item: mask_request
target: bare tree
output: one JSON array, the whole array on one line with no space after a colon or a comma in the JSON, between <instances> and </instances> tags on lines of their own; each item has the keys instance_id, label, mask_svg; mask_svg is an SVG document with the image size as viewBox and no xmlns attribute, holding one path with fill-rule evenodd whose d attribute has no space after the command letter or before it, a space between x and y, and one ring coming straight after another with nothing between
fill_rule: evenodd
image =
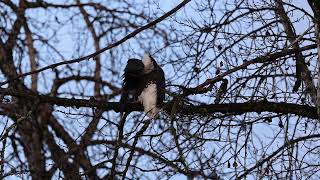
<instances>
[{"instance_id":1,"label":"bare tree","mask_svg":"<svg viewBox=\"0 0 320 180\"><path fill-rule=\"evenodd\" d=\"M320 82L319 78L320 46L320 3L316 0L293 1L269 0L225 0L173 1L169 3L153 1L57 1L23 0L16 1L0 0L0 7L0 118L0 178L12 177L26 179L165 179L179 175L192 179L284 179L319 178L319 142ZM126 111L131 113L127 118L121 118L119 101L121 93L123 69L128 58L141 58L145 52L150 53L164 69L167 81L166 100L157 119L146 118L141 104L134 102L126 105Z\"/></svg>"}]
</instances>

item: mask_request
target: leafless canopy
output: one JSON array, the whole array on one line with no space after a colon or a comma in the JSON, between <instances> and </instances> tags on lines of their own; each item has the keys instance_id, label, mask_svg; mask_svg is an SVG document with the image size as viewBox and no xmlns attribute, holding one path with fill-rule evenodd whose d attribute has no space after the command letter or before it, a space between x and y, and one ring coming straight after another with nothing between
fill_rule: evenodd
<instances>
[{"instance_id":1,"label":"leafless canopy","mask_svg":"<svg viewBox=\"0 0 320 180\"><path fill-rule=\"evenodd\" d=\"M53 1L45 0L0 0L0 166L0 179L9 177L29 179L165 179L184 176L190 179L285 179L320 179L319 145L320 83L319 77L320 47L320 4L318 0L185 0L181 1L125 0L94 1L68 0ZM130 103L125 110L131 112L127 118L120 118L120 98L122 82L121 77L124 66L128 58L141 58L145 52L150 53L164 69L167 81L166 99L158 119L147 119L139 103Z\"/></svg>"}]
</instances>

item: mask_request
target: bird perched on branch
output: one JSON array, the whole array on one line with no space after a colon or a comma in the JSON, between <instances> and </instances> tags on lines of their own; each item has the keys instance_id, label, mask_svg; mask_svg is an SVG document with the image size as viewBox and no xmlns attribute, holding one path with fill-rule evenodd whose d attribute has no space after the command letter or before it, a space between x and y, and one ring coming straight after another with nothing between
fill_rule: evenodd
<instances>
[{"instance_id":1,"label":"bird perched on branch","mask_svg":"<svg viewBox=\"0 0 320 180\"><path fill-rule=\"evenodd\" d=\"M165 77L164 72L160 66L156 62L149 54L145 54L142 60L136 59L129 59L126 66L124 70L123 79L123 90L122 95L120 100L121 112L124 112L127 102L141 102L144 108L144 112L146 113L148 117L153 118L157 117L159 110L159 106L163 103L165 96Z\"/></svg>"},{"instance_id":2,"label":"bird perched on branch","mask_svg":"<svg viewBox=\"0 0 320 180\"><path fill-rule=\"evenodd\" d=\"M228 80L227 79L223 79L221 80L222 82L216 94L216 98L214 102L216 103L214 104L217 104L221 101L222 97L227 91L228 84Z\"/></svg>"}]
</instances>

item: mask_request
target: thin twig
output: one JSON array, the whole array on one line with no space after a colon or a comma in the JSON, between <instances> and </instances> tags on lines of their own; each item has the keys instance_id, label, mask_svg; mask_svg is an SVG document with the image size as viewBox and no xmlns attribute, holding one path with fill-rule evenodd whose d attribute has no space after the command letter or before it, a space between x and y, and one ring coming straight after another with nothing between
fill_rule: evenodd
<instances>
[{"instance_id":1,"label":"thin twig","mask_svg":"<svg viewBox=\"0 0 320 180\"><path fill-rule=\"evenodd\" d=\"M192 94L192 92L196 92L199 91L203 92L206 87L211 84L216 82L216 81L220 80L224 77L228 75L241 69L243 69L252 64L259 63L263 63L271 59L275 59L279 56L280 57L282 57L282 54L290 54L298 51L302 51L306 49L313 48L315 48L316 45L312 45L306 46L297 50L295 49L290 49L293 45L301 40L305 34L307 34L313 27L313 25L312 25L300 35L291 43L281 51L280 52L276 52L272 54L267 55L258 57L253 59L249 61L244 62L244 63L225 72L213 78L209 79L208 79L203 83L199 85L194 88L189 88L190 92L186 93L185 93L184 97L185 96Z\"/></svg>"},{"instance_id":2,"label":"thin twig","mask_svg":"<svg viewBox=\"0 0 320 180\"><path fill-rule=\"evenodd\" d=\"M49 69L53 69L59 66L69 64L76 63L93 58L99 54L103 53L103 52L115 47L116 47L130 39L134 37L141 32L153 26L154 26L175 13L184 6L192 0L185 0L180 3L180 4L157 19L135 30L118 41L114 43L110 44L106 47L99 50L91 54L78 58L70 60L64 61L54 64L41 68L37 70L21 74L14 78L10 79L7 80L1 83L0 82L0 87L8 83L16 80L22 77L23 77L44 71Z\"/></svg>"}]
</instances>

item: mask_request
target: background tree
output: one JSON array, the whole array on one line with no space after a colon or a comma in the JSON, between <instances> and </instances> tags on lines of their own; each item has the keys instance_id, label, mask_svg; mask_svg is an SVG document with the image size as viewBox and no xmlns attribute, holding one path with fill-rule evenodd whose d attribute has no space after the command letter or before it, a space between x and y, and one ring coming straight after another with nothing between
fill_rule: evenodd
<instances>
[{"instance_id":1,"label":"background tree","mask_svg":"<svg viewBox=\"0 0 320 180\"><path fill-rule=\"evenodd\" d=\"M0 178L10 177L26 179L114 179L165 179L177 175L201 179L242 179L246 178L298 179L302 177L319 179L319 139L320 81L318 77L320 56L320 3L316 0L295 1L289 0L248 0L234 1L230 0L166 1L62 1L0 0L0 92L1 98L0 109L1 121ZM122 83L121 76L127 58L141 58L145 52L149 52L165 70L167 82L165 103L159 119L147 119L140 104L131 103L126 110L133 111L124 121L119 118L119 101Z\"/></svg>"}]
</instances>

